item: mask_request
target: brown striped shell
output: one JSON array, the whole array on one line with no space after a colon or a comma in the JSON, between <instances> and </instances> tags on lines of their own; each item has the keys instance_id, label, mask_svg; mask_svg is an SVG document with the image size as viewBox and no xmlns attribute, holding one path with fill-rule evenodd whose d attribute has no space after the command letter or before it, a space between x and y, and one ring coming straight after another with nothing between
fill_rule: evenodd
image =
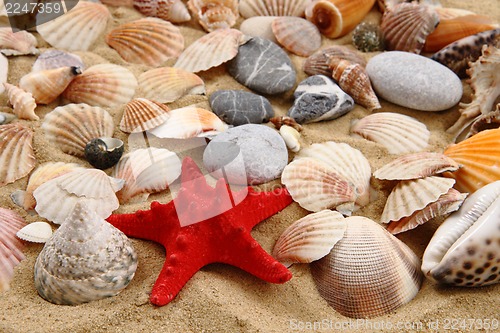
<instances>
[{"instance_id":1,"label":"brown striped shell","mask_svg":"<svg viewBox=\"0 0 500 333\"><path fill-rule=\"evenodd\" d=\"M320 48L321 44L321 34L315 25L305 19L297 17L278 17L272 21L272 30L278 42L287 50L297 55L306 57L310 55Z\"/></svg>"},{"instance_id":2,"label":"brown striped shell","mask_svg":"<svg viewBox=\"0 0 500 333\"><path fill-rule=\"evenodd\" d=\"M168 113L169 109L167 106L158 102L142 98L137 98L126 104L120 124L120 128L123 132L130 133L137 133L152 129L162 124L170 117Z\"/></svg>"},{"instance_id":3,"label":"brown striped shell","mask_svg":"<svg viewBox=\"0 0 500 333\"><path fill-rule=\"evenodd\" d=\"M363 56L359 52L344 45L335 45L319 50L310 56L306 59L303 65L303 69L305 73L312 76L313 75L321 74L327 76L332 76L332 70L329 65L332 58L338 58L342 59L355 63L359 64L363 67L365 67L367 62Z\"/></svg>"}]
</instances>

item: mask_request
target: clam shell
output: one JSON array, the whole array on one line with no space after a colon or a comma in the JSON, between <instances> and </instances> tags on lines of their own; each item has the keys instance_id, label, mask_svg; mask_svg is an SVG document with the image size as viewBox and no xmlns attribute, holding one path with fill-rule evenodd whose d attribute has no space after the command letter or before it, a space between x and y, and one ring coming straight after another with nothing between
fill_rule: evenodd
<instances>
[{"instance_id":1,"label":"clam shell","mask_svg":"<svg viewBox=\"0 0 500 333\"><path fill-rule=\"evenodd\" d=\"M350 129L351 134L358 135L368 140L373 141L382 145L392 154L398 154L416 152L420 151L426 148L430 137L430 133L424 124L413 118L402 114L386 112L381 112L369 115L353 123Z\"/></svg>"},{"instance_id":2,"label":"clam shell","mask_svg":"<svg viewBox=\"0 0 500 333\"><path fill-rule=\"evenodd\" d=\"M83 157L86 144L95 138L112 136L114 129L113 117L106 111L98 107L92 107L86 104L69 104L64 106L58 107L48 114L47 114L41 127L45 130L46 139L50 142L56 145L65 153L81 157Z\"/></svg>"},{"instance_id":3,"label":"clam shell","mask_svg":"<svg viewBox=\"0 0 500 333\"><path fill-rule=\"evenodd\" d=\"M137 256L129 239L121 232L96 214L84 203L78 203L65 222L45 245L36 260L34 271L34 278L35 286L40 296L52 303L59 304L75 305L116 295L128 285L134 276L137 266Z\"/></svg>"},{"instance_id":4,"label":"clam shell","mask_svg":"<svg viewBox=\"0 0 500 333\"><path fill-rule=\"evenodd\" d=\"M259 37L267 39L277 44L277 40L272 30L272 23L277 16L255 16L245 19L241 24L239 30L247 36L254 37Z\"/></svg>"},{"instance_id":5,"label":"clam shell","mask_svg":"<svg viewBox=\"0 0 500 333\"><path fill-rule=\"evenodd\" d=\"M238 0L189 0L187 4L190 11L204 29L209 32L219 29L231 28L235 25L236 21L239 17L238 4Z\"/></svg>"},{"instance_id":6,"label":"clam shell","mask_svg":"<svg viewBox=\"0 0 500 333\"><path fill-rule=\"evenodd\" d=\"M140 89L144 97L162 103L170 103L186 95L203 94L205 93L205 86L203 80L197 75L179 68L167 67L160 67L145 72L140 75L138 80Z\"/></svg>"},{"instance_id":7,"label":"clam shell","mask_svg":"<svg viewBox=\"0 0 500 333\"><path fill-rule=\"evenodd\" d=\"M299 151L301 147L299 139L300 139L300 134L296 129L292 127L287 125L282 125L279 129L280 134L285 142L285 143L290 150L294 152L298 152Z\"/></svg>"},{"instance_id":8,"label":"clam shell","mask_svg":"<svg viewBox=\"0 0 500 333\"><path fill-rule=\"evenodd\" d=\"M44 243L48 241L52 235L52 229L50 225L46 222L33 222L20 229L16 234L17 237L25 241L39 243Z\"/></svg>"},{"instance_id":9,"label":"clam shell","mask_svg":"<svg viewBox=\"0 0 500 333\"><path fill-rule=\"evenodd\" d=\"M0 207L0 285L0 293L9 290L11 281L14 274L14 269L25 257L22 251L23 249L23 243L15 237L16 232L25 226L26 223L20 215L14 211Z\"/></svg>"},{"instance_id":10,"label":"clam shell","mask_svg":"<svg viewBox=\"0 0 500 333\"><path fill-rule=\"evenodd\" d=\"M310 76L320 74L331 77L332 73L332 70L329 65L332 58L339 58L350 61L351 63L355 63L359 64L363 67L367 66L366 65L366 61L357 51L350 48L344 45L334 45L327 48L321 49L316 52L312 55L307 58L303 64L303 68L304 72Z\"/></svg>"},{"instance_id":11,"label":"clam shell","mask_svg":"<svg viewBox=\"0 0 500 333\"><path fill-rule=\"evenodd\" d=\"M1 186L11 183L28 175L30 171L35 167L36 160L32 146L33 137L34 133L31 129L21 124L15 123L15 124L0 125L0 186Z\"/></svg>"},{"instance_id":12,"label":"clam shell","mask_svg":"<svg viewBox=\"0 0 500 333\"><path fill-rule=\"evenodd\" d=\"M130 133L137 133L152 129L161 125L170 117L169 113L169 108L165 105L157 102L142 98L137 98L126 104L120 124L120 128L123 132Z\"/></svg>"},{"instance_id":13,"label":"clam shell","mask_svg":"<svg viewBox=\"0 0 500 333\"><path fill-rule=\"evenodd\" d=\"M145 16L156 17L174 23L180 23L189 21L191 18L187 8L181 0L130 0L133 2L133 6L138 10Z\"/></svg>"},{"instance_id":14,"label":"clam shell","mask_svg":"<svg viewBox=\"0 0 500 333\"><path fill-rule=\"evenodd\" d=\"M27 92L20 88L15 86L8 83L3 83L4 88L6 93L9 98L9 102L13 107L13 111L16 116L21 119L32 120L39 120L40 118L35 114L36 102L31 93Z\"/></svg>"},{"instance_id":15,"label":"clam shell","mask_svg":"<svg viewBox=\"0 0 500 333\"><path fill-rule=\"evenodd\" d=\"M422 270L427 277L443 284L471 287L488 285L500 282L499 266L500 240L500 180L481 188L466 199L459 210L448 217L439 227L430 241L423 255Z\"/></svg>"},{"instance_id":16,"label":"clam shell","mask_svg":"<svg viewBox=\"0 0 500 333\"><path fill-rule=\"evenodd\" d=\"M121 66L110 64L99 64L91 67L86 70L80 75L75 77L63 93L64 97L74 103L84 103L97 106L109 107L124 104L131 100L138 85L136 78L129 70Z\"/></svg>"},{"instance_id":17,"label":"clam shell","mask_svg":"<svg viewBox=\"0 0 500 333\"><path fill-rule=\"evenodd\" d=\"M45 51L38 56L32 68L32 72L54 69L62 67L79 67L82 71L86 68L82 60L78 55L67 52L60 50L50 49Z\"/></svg>"},{"instance_id":18,"label":"clam shell","mask_svg":"<svg viewBox=\"0 0 500 333\"><path fill-rule=\"evenodd\" d=\"M122 24L115 29L109 32L106 36L106 43L111 47L116 50L125 61L136 64L142 64L155 67L160 65L170 58L174 58L179 56L184 48L184 38L180 32L179 28L175 26L171 23L158 18L153 18L149 17Z\"/></svg>"},{"instance_id":19,"label":"clam shell","mask_svg":"<svg viewBox=\"0 0 500 333\"><path fill-rule=\"evenodd\" d=\"M347 225L342 214L329 210L323 210L319 212L310 214L292 223L281 235L274 246L272 254L274 258L282 263L287 267L294 263L309 263L313 261L321 259L329 253L333 247L344 235Z\"/></svg>"},{"instance_id":20,"label":"clam shell","mask_svg":"<svg viewBox=\"0 0 500 333\"><path fill-rule=\"evenodd\" d=\"M405 244L389 233L376 223L368 218L358 216L345 219L347 227L343 238L337 242L328 255L311 264L311 273L321 296L337 311L342 315L354 318L362 318L373 317L388 314L413 299L421 286L422 276L419 259Z\"/></svg>"},{"instance_id":21,"label":"clam shell","mask_svg":"<svg viewBox=\"0 0 500 333\"><path fill-rule=\"evenodd\" d=\"M239 6L239 10L241 15L245 18L249 18L255 16L296 16L300 17L304 15L304 12L308 2L307 0L290 0L286 1L274 0L241 0Z\"/></svg>"},{"instance_id":22,"label":"clam shell","mask_svg":"<svg viewBox=\"0 0 500 333\"><path fill-rule=\"evenodd\" d=\"M39 52L37 48L37 41L35 37L31 34L24 30L13 32L12 28L8 27L0 27L0 50L4 55L9 56L25 55L34 54L38 54Z\"/></svg>"},{"instance_id":23,"label":"clam shell","mask_svg":"<svg viewBox=\"0 0 500 333\"><path fill-rule=\"evenodd\" d=\"M65 14L47 22L42 24L37 24L37 30L41 37L51 45L56 48L71 51L87 51L101 35L105 30L108 20L111 16L106 6L99 3L83 1L80 1L74 8Z\"/></svg>"},{"instance_id":24,"label":"clam shell","mask_svg":"<svg viewBox=\"0 0 500 333\"><path fill-rule=\"evenodd\" d=\"M272 30L278 42L287 50L297 55L306 57L312 54L321 47L321 34L315 25L305 19L297 17L279 17L272 21Z\"/></svg>"}]
</instances>

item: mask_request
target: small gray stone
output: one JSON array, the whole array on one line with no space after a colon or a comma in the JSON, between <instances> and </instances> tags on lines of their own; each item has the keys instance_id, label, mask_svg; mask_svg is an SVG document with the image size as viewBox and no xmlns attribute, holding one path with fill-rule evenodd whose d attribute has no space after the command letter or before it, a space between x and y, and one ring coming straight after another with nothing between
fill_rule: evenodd
<instances>
[{"instance_id":1,"label":"small gray stone","mask_svg":"<svg viewBox=\"0 0 500 333\"><path fill-rule=\"evenodd\" d=\"M295 100L293 105L289 110L287 115L293 118L299 123L309 123L335 119L345 114L354 108L354 100L347 94L331 79L323 75L316 75L308 78L300 83L294 93Z\"/></svg>"},{"instance_id":2,"label":"small gray stone","mask_svg":"<svg viewBox=\"0 0 500 333\"><path fill-rule=\"evenodd\" d=\"M220 90L210 95L210 104L212 111L226 123L236 126L250 123L257 124L268 122L270 118L274 116L274 112L271 105L267 99L259 95L244 91L232 90Z\"/></svg>"},{"instance_id":3,"label":"small gray stone","mask_svg":"<svg viewBox=\"0 0 500 333\"><path fill-rule=\"evenodd\" d=\"M452 107L460 101L463 92L461 82L457 75L446 67L426 57L407 52L395 51L380 53L369 60L366 69L374 89L378 96L392 103L405 107L423 111L441 111Z\"/></svg>"},{"instance_id":4,"label":"small gray stone","mask_svg":"<svg viewBox=\"0 0 500 333\"><path fill-rule=\"evenodd\" d=\"M225 176L228 182L232 184L245 185L258 185L279 178L288 161L288 152L284 141L275 129L274 130L264 125L248 124L231 128L213 138L204 151L203 162L207 170L213 174L216 179Z\"/></svg>"},{"instance_id":5,"label":"small gray stone","mask_svg":"<svg viewBox=\"0 0 500 333\"><path fill-rule=\"evenodd\" d=\"M291 61L287 54L277 45L269 40L258 37L253 37L246 43L240 46L236 57L231 60L228 64L228 72L240 83L249 88L258 92L271 95L283 93L293 88L296 80L296 74Z\"/></svg>"}]
</instances>

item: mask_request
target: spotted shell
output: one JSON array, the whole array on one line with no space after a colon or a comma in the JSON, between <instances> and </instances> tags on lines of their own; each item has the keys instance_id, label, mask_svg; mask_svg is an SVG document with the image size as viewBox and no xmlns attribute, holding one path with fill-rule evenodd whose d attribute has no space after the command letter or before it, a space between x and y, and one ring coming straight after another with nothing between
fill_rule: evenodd
<instances>
[{"instance_id":1,"label":"spotted shell","mask_svg":"<svg viewBox=\"0 0 500 333\"><path fill-rule=\"evenodd\" d=\"M9 27L0 27L0 50L3 54L8 56L21 55L38 54L39 52L37 48L37 40L33 35L28 32L23 30L15 32Z\"/></svg>"},{"instance_id":2,"label":"spotted shell","mask_svg":"<svg viewBox=\"0 0 500 333\"><path fill-rule=\"evenodd\" d=\"M0 248L2 248L2 254L0 257L0 277L0 293L1 293L10 289L10 283L14 274L14 269L25 257L22 251L23 249L23 245L21 241L15 237L17 232L26 225L25 221L19 214L14 211L0 207Z\"/></svg>"},{"instance_id":3,"label":"spotted shell","mask_svg":"<svg viewBox=\"0 0 500 333\"><path fill-rule=\"evenodd\" d=\"M204 29L209 32L219 29L231 28L235 25L236 21L239 17L238 4L238 0L189 0L187 4L190 11Z\"/></svg>"},{"instance_id":4,"label":"spotted shell","mask_svg":"<svg viewBox=\"0 0 500 333\"><path fill-rule=\"evenodd\" d=\"M357 51L350 48L344 45L335 45L319 50L310 56L306 59L303 65L303 69L305 73L312 76L313 75L321 74L327 76L332 76L332 70L329 65L332 58L338 58L350 61L351 63L355 63L359 64L363 67L367 66L366 65L366 61Z\"/></svg>"},{"instance_id":5,"label":"spotted shell","mask_svg":"<svg viewBox=\"0 0 500 333\"><path fill-rule=\"evenodd\" d=\"M32 120L39 120L40 118L35 114L36 104L35 100L31 94L16 86L12 85L8 83L2 83L8 96L10 104L13 106L13 111L16 116L21 119Z\"/></svg>"},{"instance_id":6,"label":"spotted shell","mask_svg":"<svg viewBox=\"0 0 500 333\"><path fill-rule=\"evenodd\" d=\"M353 32L352 36L352 40L353 44L356 48L362 52L370 52L381 51L385 50L385 42L384 37L381 30L379 26L373 23L367 22L362 22L357 25Z\"/></svg>"},{"instance_id":7,"label":"spotted shell","mask_svg":"<svg viewBox=\"0 0 500 333\"><path fill-rule=\"evenodd\" d=\"M315 25L305 19L297 17L278 17L272 21L272 30L278 42L289 51L297 55L306 57L310 55L320 48L321 44L321 34Z\"/></svg>"},{"instance_id":8,"label":"spotted shell","mask_svg":"<svg viewBox=\"0 0 500 333\"><path fill-rule=\"evenodd\" d=\"M308 2L307 0L291 0L287 1L273 0L241 0L239 6L239 10L241 15L245 18L249 18L255 16L297 16L299 17L304 16L304 12Z\"/></svg>"},{"instance_id":9,"label":"spotted shell","mask_svg":"<svg viewBox=\"0 0 500 333\"><path fill-rule=\"evenodd\" d=\"M173 23L180 23L189 21L191 18L187 8L181 0L130 0L135 8L140 11L143 15L153 17L157 17L164 20L169 21Z\"/></svg>"}]
</instances>

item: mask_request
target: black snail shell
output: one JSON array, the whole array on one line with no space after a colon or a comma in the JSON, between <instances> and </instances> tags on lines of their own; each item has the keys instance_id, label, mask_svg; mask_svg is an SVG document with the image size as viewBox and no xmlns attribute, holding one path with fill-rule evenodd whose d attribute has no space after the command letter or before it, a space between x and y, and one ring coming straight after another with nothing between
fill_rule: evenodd
<instances>
[{"instance_id":1,"label":"black snail shell","mask_svg":"<svg viewBox=\"0 0 500 333\"><path fill-rule=\"evenodd\" d=\"M95 138L88 143L85 148L85 156L87 160L90 164L96 168L103 170L111 167L115 165L120 159L124 151L124 145L122 141L118 139L114 138Z\"/></svg>"}]
</instances>

